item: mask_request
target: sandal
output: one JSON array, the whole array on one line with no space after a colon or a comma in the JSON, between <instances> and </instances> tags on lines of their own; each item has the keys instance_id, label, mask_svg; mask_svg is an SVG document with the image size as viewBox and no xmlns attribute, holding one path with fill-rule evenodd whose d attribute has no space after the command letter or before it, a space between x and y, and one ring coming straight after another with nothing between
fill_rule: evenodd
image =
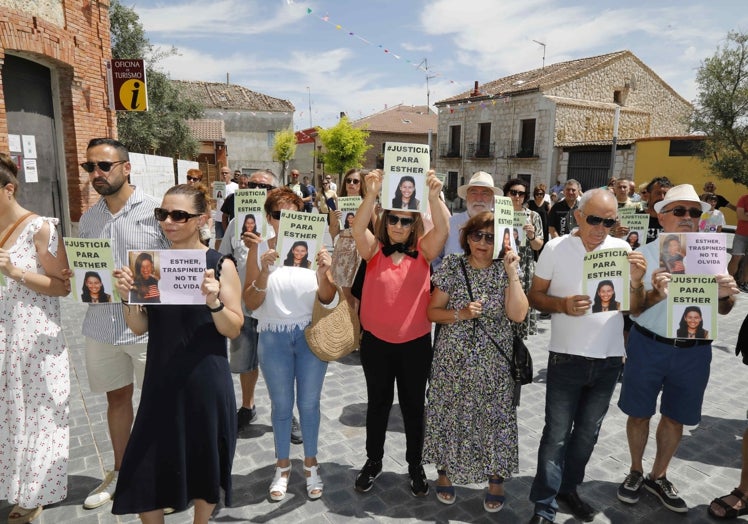
<instances>
[{"instance_id":1,"label":"sandal","mask_svg":"<svg viewBox=\"0 0 748 524\"><path fill-rule=\"evenodd\" d=\"M25 524L30 522L42 513L43 507L39 506L35 508L27 509L24 508L19 505L15 505L8 517L8 524Z\"/></svg>"},{"instance_id":2,"label":"sandal","mask_svg":"<svg viewBox=\"0 0 748 524\"><path fill-rule=\"evenodd\" d=\"M276 501L280 501L284 499L286 494L291 469L291 465L284 467L275 466L275 475L269 489L269 495L271 500ZM283 473L288 473L288 476L284 476Z\"/></svg>"},{"instance_id":3,"label":"sandal","mask_svg":"<svg viewBox=\"0 0 748 524\"><path fill-rule=\"evenodd\" d=\"M309 498L313 500L319 499L322 495L324 485L319 474L319 464L307 467L306 464L303 468L305 472L309 472L309 476L306 477L306 488Z\"/></svg>"},{"instance_id":4,"label":"sandal","mask_svg":"<svg viewBox=\"0 0 748 524\"><path fill-rule=\"evenodd\" d=\"M728 520L736 518L743 515L748 514L748 497L742 492L736 488L730 494L714 499L708 508L709 515L717 519L724 520ZM727 503L724 499L730 496L736 497L743 506L739 508L736 508ZM724 510L724 515L716 514L712 509L712 505L716 505L720 507Z\"/></svg>"},{"instance_id":5,"label":"sandal","mask_svg":"<svg viewBox=\"0 0 748 524\"><path fill-rule=\"evenodd\" d=\"M489 485L489 490L484 497L483 506L485 511L493 514L502 510L506 499L504 495L498 495L490 492L490 485L503 485L504 479L500 477L489 477L488 481ZM499 505L492 505L497 504Z\"/></svg>"},{"instance_id":6,"label":"sandal","mask_svg":"<svg viewBox=\"0 0 748 524\"><path fill-rule=\"evenodd\" d=\"M447 486L439 485L437 479L436 488L436 496L438 501L444 504L449 505L454 504L456 499L456 495L455 488L451 483ZM447 474L445 470L437 470L439 477L447 477L448 482L449 480Z\"/></svg>"}]
</instances>

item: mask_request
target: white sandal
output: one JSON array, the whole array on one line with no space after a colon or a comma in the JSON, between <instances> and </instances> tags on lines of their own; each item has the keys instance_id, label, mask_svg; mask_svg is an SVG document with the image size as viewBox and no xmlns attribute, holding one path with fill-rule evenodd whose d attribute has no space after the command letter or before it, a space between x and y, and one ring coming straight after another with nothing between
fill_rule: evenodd
<instances>
[{"instance_id":1,"label":"white sandal","mask_svg":"<svg viewBox=\"0 0 748 524\"><path fill-rule=\"evenodd\" d=\"M313 500L318 499L322 496L323 487L324 487L321 477L319 475L319 464L308 467L309 466L304 466L304 471L311 473L306 479L306 487L309 498Z\"/></svg>"},{"instance_id":2,"label":"white sandal","mask_svg":"<svg viewBox=\"0 0 748 524\"><path fill-rule=\"evenodd\" d=\"M284 499L286 494L291 470L291 465L284 468L276 466L274 477L269 489L269 495L272 501L280 501ZM284 473L288 473L288 476L283 476ZM273 494L275 493L279 493L281 495Z\"/></svg>"}]
</instances>

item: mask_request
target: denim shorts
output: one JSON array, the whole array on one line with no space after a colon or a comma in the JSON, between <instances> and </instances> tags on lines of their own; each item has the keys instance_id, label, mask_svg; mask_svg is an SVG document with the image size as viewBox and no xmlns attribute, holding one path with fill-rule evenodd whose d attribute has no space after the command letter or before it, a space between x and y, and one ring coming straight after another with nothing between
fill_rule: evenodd
<instances>
[{"instance_id":1,"label":"denim shorts","mask_svg":"<svg viewBox=\"0 0 748 524\"><path fill-rule=\"evenodd\" d=\"M618 406L627 415L638 418L648 418L655 414L658 395L662 391L660 413L684 425L697 425L700 421L704 394L709 378L712 355L711 344L707 343L687 348L681 348L651 339L634 328L630 332L627 351L627 356Z\"/></svg>"},{"instance_id":2,"label":"denim shorts","mask_svg":"<svg viewBox=\"0 0 748 524\"><path fill-rule=\"evenodd\" d=\"M229 357L230 369L232 373L242 373L254 370L258 368L258 356L257 347L258 341L257 324L257 320L251 317L244 316L244 322L239 336L229 341Z\"/></svg>"}]
</instances>

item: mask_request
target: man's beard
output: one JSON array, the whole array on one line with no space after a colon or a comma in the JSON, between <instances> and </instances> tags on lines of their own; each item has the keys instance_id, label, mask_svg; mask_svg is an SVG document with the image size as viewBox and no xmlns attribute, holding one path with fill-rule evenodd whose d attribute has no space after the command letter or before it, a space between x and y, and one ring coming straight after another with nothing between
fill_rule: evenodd
<instances>
[{"instance_id":1,"label":"man's beard","mask_svg":"<svg viewBox=\"0 0 748 524\"><path fill-rule=\"evenodd\" d=\"M114 185L110 184L108 180L100 179L92 184L96 192L103 196L108 196L117 193L124 184L125 180L123 179L119 185Z\"/></svg>"}]
</instances>

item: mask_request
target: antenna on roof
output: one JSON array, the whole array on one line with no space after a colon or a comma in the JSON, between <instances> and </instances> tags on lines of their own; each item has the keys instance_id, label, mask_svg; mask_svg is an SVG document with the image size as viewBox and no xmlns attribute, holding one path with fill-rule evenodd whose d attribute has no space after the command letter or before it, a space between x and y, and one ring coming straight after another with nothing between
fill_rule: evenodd
<instances>
[{"instance_id":1,"label":"antenna on roof","mask_svg":"<svg viewBox=\"0 0 748 524\"><path fill-rule=\"evenodd\" d=\"M542 70L544 70L544 66L546 54L546 44L537 40L535 40L533 39L532 41L542 46L543 48L542 66Z\"/></svg>"},{"instance_id":2,"label":"antenna on roof","mask_svg":"<svg viewBox=\"0 0 748 524\"><path fill-rule=\"evenodd\" d=\"M424 70L426 74L425 76L426 80L427 98L427 112L431 111L430 110L430 99L429 80L436 77L438 75L429 75L428 72L429 70L428 65L427 58L424 58L418 65L417 67Z\"/></svg>"},{"instance_id":3,"label":"antenna on roof","mask_svg":"<svg viewBox=\"0 0 748 524\"><path fill-rule=\"evenodd\" d=\"M227 71L226 76L226 84L229 85L230 85L229 71L228 73Z\"/></svg>"}]
</instances>

